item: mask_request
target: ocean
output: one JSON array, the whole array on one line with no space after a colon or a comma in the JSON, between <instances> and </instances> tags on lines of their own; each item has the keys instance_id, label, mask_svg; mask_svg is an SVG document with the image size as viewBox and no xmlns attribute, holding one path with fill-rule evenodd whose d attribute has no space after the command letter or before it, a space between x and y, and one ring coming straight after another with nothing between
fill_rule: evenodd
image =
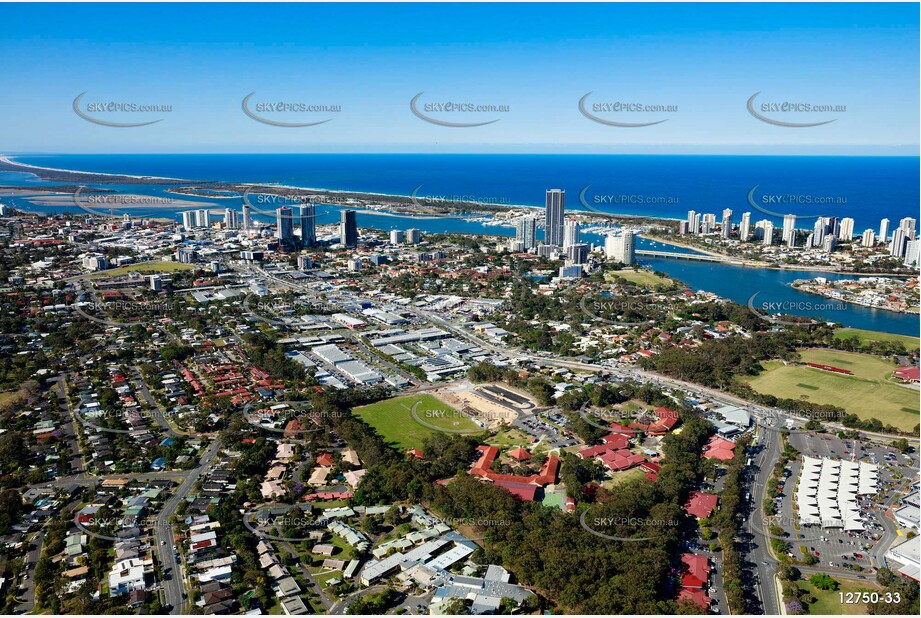
<instances>
[{"instance_id":1,"label":"ocean","mask_svg":"<svg viewBox=\"0 0 921 618\"><path fill-rule=\"evenodd\" d=\"M852 217L856 235L868 228L878 231L881 218L890 218L890 230L903 216L919 217L919 158L911 157L624 155L564 155L278 154L183 154L175 155L37 155L13 157L25 164L104 173L157 176L194 180L275 183L303 187L436 198L463 199L501 204L542 206L546 188L566 189L566 209L592 209L607 213L685 220L689 210L720 215L724 209L731 209L736 223L744 211L752 211L752 220L769 219L779 226L785 213L799 216L798 228L811 229L817 216Z\"/></svg>"}]
</instances>

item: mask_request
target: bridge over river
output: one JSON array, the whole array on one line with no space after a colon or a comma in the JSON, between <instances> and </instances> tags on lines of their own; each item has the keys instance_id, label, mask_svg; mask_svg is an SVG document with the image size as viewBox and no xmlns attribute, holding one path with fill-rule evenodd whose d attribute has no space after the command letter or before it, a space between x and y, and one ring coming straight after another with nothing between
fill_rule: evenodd
<instances>
[{"instance_id":1,"label":"bridge over river","mask_svg":"<svg viewBox=\"0 0 921 618\"><path fill-rule=\"evenodd\" d=\"M688 253L638 249L634 251L636 256L663 258L670 258L691 260L711 262L729 263L734 262L739 263L739 260L735 260L731 258L724 256L711 255L699 253Z\"/></svg>"}]
</instances>

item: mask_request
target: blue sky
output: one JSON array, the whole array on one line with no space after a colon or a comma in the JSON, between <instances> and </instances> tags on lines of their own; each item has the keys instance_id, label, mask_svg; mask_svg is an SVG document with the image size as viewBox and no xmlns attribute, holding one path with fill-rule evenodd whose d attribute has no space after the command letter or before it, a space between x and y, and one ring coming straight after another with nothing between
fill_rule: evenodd
<instances>
[{"instance_id":1,"label":"blue sky","mask_svg":"<svg viewBox=\"0 0 921 618\"><path fill-rule=\"evenodd\" d=\"M564 4L407 4L395 5L192 4L0 5L0 152L140 153L171 152L547 152L917 154L919 129L919 8L917 4ZM173 106L169 113L97 114L93 117L128 122L163 118L157 125L128 128L101 127L78 117L71 108L75 96L87 92L81 103L116 101ZM844 113L766 113L767 117L796 122L836 120L820 127L789 128L758 121L746 109L746 100L760 90L757 104L788 101L847 106ZM256 91L252 104L275 101L342 106L336 113L263 113L263 117L292 123L334 119L319 126L286 128L259 123L242 113L241 100ZM423 91L419 105L446 101L508 106L507 113L428 113L430 117L455 122L499 121L485 126L458 128L428 123L411 114L410 100ZM679 107L673 113L595 113L600 118L623 122L668 121L653 126L626 128L595 123L578 112L579 98L592 91L588 103L625 102Z\"/></svg>"}]
</instances>

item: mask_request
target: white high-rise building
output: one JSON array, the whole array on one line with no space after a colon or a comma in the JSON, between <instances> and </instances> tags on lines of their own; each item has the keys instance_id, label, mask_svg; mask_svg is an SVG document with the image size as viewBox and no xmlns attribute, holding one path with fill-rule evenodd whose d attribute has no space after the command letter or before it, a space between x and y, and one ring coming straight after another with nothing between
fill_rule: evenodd
<instances>
[{"instance_id":1,"label":"white high-rise building","mask_svg":"<svg viewBox=\"0 0 921 618\"><path fill-rule=\"evenodd\" d=\"M404 232L401 230L391 230L389 236L390 244L396 245L402 243L404 240Z\"/></svg>"},{"instance_id":2,"label":"white high-rise building","mask_svg":"<svg viewBox=\"0 0 921 618\"><path fill-rule=\"evenodd\" d=\"M516 241L521 242L523 250L528 250L537 246L536 237L537 222L535 217L527 216L520 219L516 222Z\"/></svg>"},{"instance_id":3,"label":"white high-rise building","mask_svg":"<svg viewBox=\"0 0 921 618\"><path fill-rule=\"evenodd\" d=\"M545 244L558 246L562 246L563 242L563 227L565 207L565 191L558 189L548 189L546 193L545 218Z\"/></svg>"},{"instance_id":4,"label":"white high-rise building","mask_svg":"<svg viewBox=\"0 0 921 618\"><path fill-rule=\"evenodd\" d=\"M824 251L831 253L835 250L837 244L837 240L836 236L832 234L828 234L824 239L822 246Z\"/></svg>"},{"instance_id":5,"label":"white high-rise building","mask_svg":"<svg viewBox=\"0 0 921 618\"><path fill-rule=\"evenodd\" d=\"M786 214L783 219L782 242L789 243L789 237L795 233L796 225L796 216L792 214Z\"/></svg>"},{"instance_id":6,"label":"white high-rise building","mask_svg":"<svg viewBox=\"0 0 921 618\"><path fill-rule=\"evenodd\" d=\"M910 240L915 238L916 226L916 220L910 217L906 217L901 219L899 228L905 231L906 238Z\"/></svg>"},{"instance_id":7,"label":"white high-rise building","mask_svg":"<svg viewBox=\"0 0 921 618\"><path fill-rule=\"evenodd\" d=\"M843 241L845 240L849 241L853 239L854 233L854 218L846 217L841 219L839 228L838 239Z\"/></svg>"},{"instance_id":8,"label":"white high-rise building","mask_svg":"<svg viewBox=\"0 0 921 618\"><path fill-rule=\"evenodd\" d=\"M196 221L197 227L206 228L210 228L210 213L208 209L201 209L196 211Z\"/></svg>"},{"instance_id":9,"label":"white high-rise building","mask_svg":"<svg viewBox=\"0 0 921 618\"><path fill-rule=\"evenodd\" d=\"M740 226L739 228L740 240L744 242L748 241L751 235L751 212L745 212L742 216Z\"/></svg>"},{"instance_id":10,"label":"white high-rise building","mask_svg":"<svg viewBox=\"0 0 921 618\"><path fill-rule=\"evenodd\" d=\"M235 230L239 228L239 216L238 212L230 208L226 208L224 214L224 225L226 229Z\"/></svg>"},{"instance_id":11,"label":"white high-rise building","mask_svg":"<svg viewBox=\"0 0 921 618\"><path fill-rule=\"evenodd\" d=\"M890 220L887 218L883 218L880 223L879 234L879 240L882 244L886 243L888 239L889 231Z\"/></svg>"},{"instance_id":12,"label":"white high-rise building","mask_svg":"<svg viewBox=\"0 0 921 618\"><path fill-rule=\"evenodd\" d=\"M813 232L813 246L818 247L822 246L825 236L825 232L827 223L824 218L820 217L816 221Z\"/></svg>"},{"instance_id":13,"label":"white high-rise building","mask_svg":"<svg viewBox=\"0 0 921 618\"><path fill-rule=\"evenodd\" d=\"M574 243L566 248L565 252L567 261L570 264L586 264L588 259L590 245L586 243Z\"/></svg>"},{"instance_id":14,"label":"white high-rise building","mask_svg":"<svg viewBox=\"0 0 921 618\"><path fill-rule=\"evenodd\" d=\"M900 227L893 230L892 239L889 248L891 257L901 258L905 256L906 250L906 246L908 241L907 234L904 228L900 226Z\"/></svg>"},{"instance_id":15,"label":"white high-rise building","mask_svg":"<svg viewBox=\"0 0 921 618\"><path fill-rule=\"evenodd\" d=\"M180 213L182 218L182 225L186 230L190 230L197 227L197 216L195 211L184 211Z\"/></svg>"},{"instance_id":16,"label":"white high-rise building","mask_svg":"<svg viewBox=\"0 0 921 618\"><path fill-rule=\"evenodd\" d=\"M689 234L696 235L699 231L699 220L696 211L690 210L687 215L688 229Z\"/></svg>"},{"instance_id":17,"label":"white high-rise building","mask_svg":"<svg viewBox=\"0 0 921 618\"><path fill-rule=\"evenodd\" d=\"M907 267L917 268L921 262L921 240L916 238L907 242L903 265Z\"/></svg>"},{"instance_id":18,"label":"white high-rise building","mask_svg":"<svg viewBox=\"0 0 921 618\"><path fill-rule=\"evenodd\" d=\"M726 239L730 238L732 227L732 217L733 211L727 208L723 210L722 214L721 229L721 236Z\"/></svg>"},{"instance_id":19,"label":"white high-rise building","mask_svg":"<svg viewBox=\"0 0 921 618\"><path fill-rule=\"evenodd\" d=\"M604 246L606 259L625 264L633 264L635 261L635 237L633 232L629 231L624 231L621 235L610 235L606 236Z\"/></svg>"},{"instance_id":20,"label":"white high-rise building","mask_svg":"<svg viewBox=\"0 0 921 618\"><path fill-rule=\"evenodd\" d=\"M253 225L251 217L250 207L245 201L242 210L242 229L246 231L250 231L253 229Z\"/></svg>"},{"instance_id":21,"label":"white high-rise building","mask_svg":"<svg viewBox=\"0 0 921 618\"><path fill-rule=\"evenodd\" d=\"M411 228L406 230L405 237L407 243L412 244L418 244L421 240L422 235L420 230L415 228Z\"/></svg>"},{"instance_id":22,"label":"white high-rise building","mask_svg":"<svg viewBox=\"0 0 921 618\"><path fill-rule=\"evenodd\" d=\"M580 243L580 226L578 221L574 219L568 219L564 222L563 233L563 246L564 250L573 245Z\"/></svg>"},{"instance_id":23,"label":"white high-rise building","mask_svg":"<svg viewBox=\"0 0 921 618\"><path fill-rule=\"evenodd\" d=\"M875 243L875 234L873 229L868 228L863 232L861 240L861 245L864 247L872 247Z\"/></svg>"},{"instance_id":24,"label":"white high-rise building","mask_svg":"<svg viewBox=\"0 0 921 618\"><path fill-rule=\"evenodd\" d=\"M773 223L764 219L762 228L763 230L763 234L762 241L763 245L768 246L773 243L773 233L774 227Z\"/></svg>"}]
</instances>

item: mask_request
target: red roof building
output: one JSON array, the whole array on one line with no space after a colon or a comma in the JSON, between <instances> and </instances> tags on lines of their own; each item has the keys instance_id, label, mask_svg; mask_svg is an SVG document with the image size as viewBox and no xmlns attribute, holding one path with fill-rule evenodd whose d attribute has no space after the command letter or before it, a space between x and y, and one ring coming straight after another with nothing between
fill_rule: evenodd
<instances>
[{"instance_id":1,"label":"red roof building","mask_svg":"<svg viewBox=\"0 0 921 618\"><path fill-rule=\"evenodd\" d=\"M526 450L522 448L515 448L508 453L509 457L518 461L524 461L530 459L531 453Z\"/></svg>"},{"instance_id":2,"label":"red roof building","mask_svg":"<svg viewBox=\"0 0 921 618\"><path fill-rule=\"evenodd\" d=\"M317 454L316 463L319 466L328 467L332 467L334 464L334 459L331 453L322 453L318 455Z\"/></svg>"},{"instance_id":3,"label":"red roof building","mask_svg":"<svg viewBox=\"0 0 921 618\"><path fill-rule=\"evenodd\" d=\"M470 471L472 475L479 476L496 483L503 482L507 483L528 484L543 486L556 482L561 460L556 456L550 454L537 475L523 476L497 473L491 470L491 466L498 455L499 449L493 446L481 445L477 450L481 455Z\"/></svg>"},{"instance_id":4,"label":"red roof building","mask_svg":"<svg viewBox=\"0 0 921 618\"><path fill-rule=\"evenodd\" d=\"M521 500L526 501L534 501L540 488L538 486L526 483L522 483L506 481L496 481L496 485L505 489Z\"/></svg>"},{"instance_id":5,"label":"red roof building","mask_svg":"<svg viewBox=\"0 0 921 618\"><path fill-rule=\"evenodd\" d=\"M679 593L678 600L689 600L704 610L708 610L712 601L702 589L682 588Z\"/></svg>"},{"instance_id":6,"label":"red roof building","mask_svg":"<svg viewBox=\"0 0 921 618\"><path fill-rule=\"evenodd\" d=\"M699 519L703 519L709 517L717 505L718 499L717 495L692 490L687 501L684 506L685 511Z\"/></svg>"},{"instance_id":7,"label":"red roof building","mask_svg":"<svg viewBox=\"0 0 921 618\"><path fill-rule=\"evenodd\" d=\"M728 461L732 459L734 455L734 450L736 443L717 436L712 436L705 446L702 454L706 458L714 458L723 461Z\"/></svg>"},{"instance_id":8,"label":"red roof building","mask_svg":"<svg viewBox=\"0 0 921 618\"><path fill-rule=\"evenodd\" d=\"M421 450L417 449L411 449L406 452L406 454L416 458L419 459L423 459L423 453Z\"/></svg>"},{"instance_id":9,"label":"red roof building","mask_svg":"<svg viewBox=\"0 0 921 618\"><path fill-rule=\"evenodd\" d=\"M686 573L682 575L681 581L684 588L693 588L702 589L706 587L709 580L710 569L708 557L690 553L686 553L682 555L682 562L686 568Z\"/></svg>"},{"instance_id":10,"label":"red roof building","mask_svg":"<svg viewBox=\"0 0 921 618\"><path fill-rule=\"evenodd\" d=\"M893 373L894 377L906 382L917 383L921 377L919 377L919 373L921 373L921 369L918 367L909 366L905 367L900 367Z\"/></svg>"},{"instance_id":11,"label":"red roof building","mask_svg":"<svg viewBox=\"0 0 921 618\"><path fill-rule=\"evenodd\" d=\"M640 465L644 460L642 455L632 453L629 450L623 449L615 451L609 451L596 458L612 471L624 471Z\"/></svg>"}]
</instances>

